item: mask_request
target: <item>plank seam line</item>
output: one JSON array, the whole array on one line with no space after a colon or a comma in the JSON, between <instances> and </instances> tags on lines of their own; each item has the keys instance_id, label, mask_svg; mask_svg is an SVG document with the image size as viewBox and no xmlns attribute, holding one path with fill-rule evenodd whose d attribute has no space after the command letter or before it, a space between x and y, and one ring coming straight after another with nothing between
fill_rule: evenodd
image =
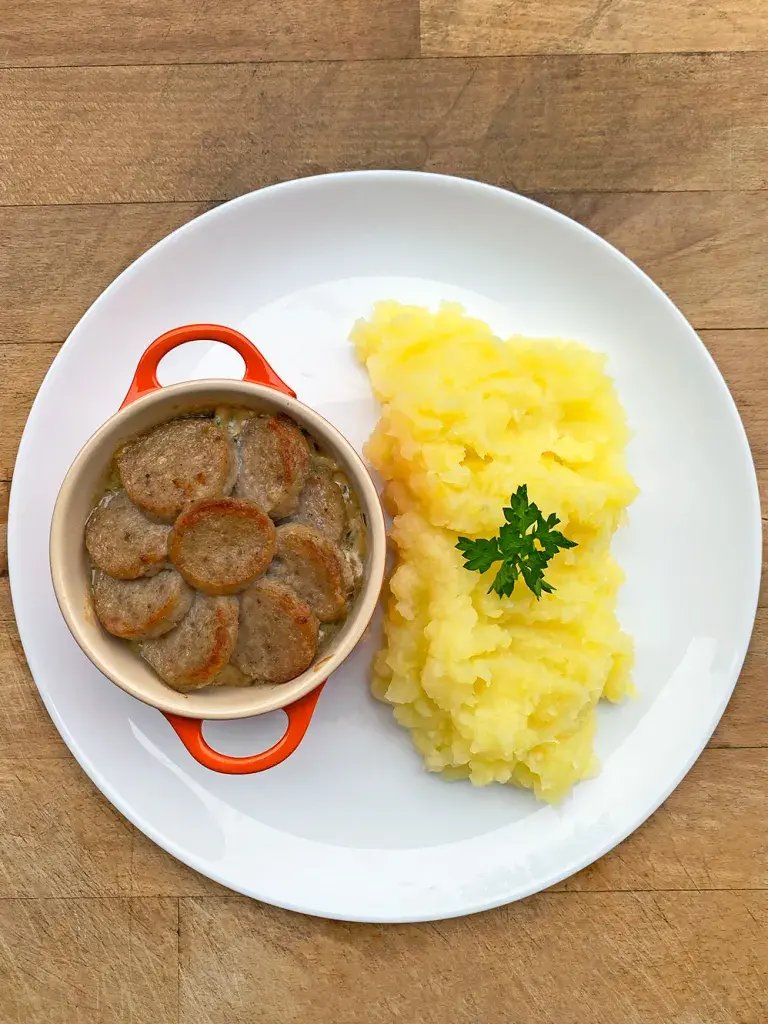
<instances>
[{"instance_id":1,"label":"plank seam line","mask_svg":"<svg viewBox=\"0 0 768 1024\"><path fill-rule=\"evenodd\" d=\"M597 188L561 189L537 187L518 192L503 185L497 185L504 190L528 198L547 196L581 197L585 198L606 196L629 197L643 195L674 196L689 195L720 196L764 196L768 191L765 187L757 188L667 189L631 189L623 188L601 189ZM264 183L246 192L226 197L107 200L91 200L60 202L0 202L0 211L6 209L52 209L94 207L151 206L155 205L180 206L220 205L274 184L296 179L276 179ZM421 171L421 168L403 167L397 170L407 170ZM339 171L330 171L326 173L342 173ZM312 177L323 175L308 175Z\"/></svg>"},{"instance_id":2,"label":"plank seam line","mask_svg":"<svg viewBox=\"0 0 768 1024\"><path fill-rule=\"evenodd\" d=\"M235 892L213 894L195 893L180 896L176 894L139 894L66 895L58 896L0 895L0 902L21 901L29 902L33 901L46 902L58 901L149 900L175 900L180 905L182 900L241 900L253 902L251 898ZM716 893L727 892L748 894L758 892L768 892L767 886L746 887L742 885L737 887L696 887L682 888L666 887L652 888L622 887L590 889L570 889L552 888L541 890L533 896L549 895L558 897L565 896L585 896L601 894L625 895L630 894L677 893L681 894L698 893Z\"/></svg>"},{"instance_id":3,"label":"plank seam line","mask_svg":"<svg viewBox=\"0 0 768 1024\"><path fill-rule=\"evenodd\" d=\"M0 72L12 71L101 70L101 69L250 66L263 67L278 67L282 65L375 64L397 63L482 61L515 60L539 60L547 58L559 61L589 59L598 61L604 58L712 58L766 56L768 49L730 50L714 50L637 51L629 50L592 52L584 51L534 51L448 54L438 53L421 53L413 55L389 55L366 57L308 57L304 58L168 61L131 61L110 63L36 64L0 64Z\"/></svg>"}]
</instances>

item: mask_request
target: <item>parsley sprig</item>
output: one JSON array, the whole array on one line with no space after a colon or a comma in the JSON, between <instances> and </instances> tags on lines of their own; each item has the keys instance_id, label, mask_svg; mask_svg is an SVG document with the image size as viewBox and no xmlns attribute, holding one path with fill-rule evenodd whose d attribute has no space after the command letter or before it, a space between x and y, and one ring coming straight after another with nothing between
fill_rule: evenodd
<instances>
[{"instance_id":1,"label":"parsley sprig","mask_svg":"<svg viewBox=\"0 0 768 1024\"><path fill-rule=\"evenodd\" d=\"M456 546L464 555L466 569L484 574L497 562L502 562L488 592L496 592L501 598L510 596L520 576L538 600L542 593L551 593L556 589L542 578L549 563L559 549L573 548L578 545L553 528L561 522L555 513L545 519L538 507L528 500L527 485L521 485L510 499L510 506L503 509L505 521L496 537L474 540L460 536Z\"/></svg>"}]
</instances>

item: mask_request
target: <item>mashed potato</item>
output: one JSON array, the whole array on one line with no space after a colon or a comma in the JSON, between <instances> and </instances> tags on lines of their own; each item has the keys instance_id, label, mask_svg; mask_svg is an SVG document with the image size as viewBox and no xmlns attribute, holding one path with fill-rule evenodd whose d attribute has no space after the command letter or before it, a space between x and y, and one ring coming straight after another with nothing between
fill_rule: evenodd
<instances>
[{"instance_id":1,"label":"mashed potato","mask_svg":"<svg viewBox=\"0 0 768 1024\"><path fill-rule=\"evenodd\" d=\"M379 304L370 320L357 322L351 336L383 408L366 455L386 482L385 501L394 518L392 536L397 554L385 619L385 643L375 662L373 688L376 696L392 705L397 722L409 729L428 769L483 785L495 781L528 787L546 801L559 800L574 783L594 773L595 706L602 696L616 702L631 691L632 641L620 628L614 610L623 574L609 552L611 539L638 491L625 466L624 451L628 436L624 413L605 369L605 357L573 342L514 337L502 342L485 323L467 317L459 305L443 305L438 312L388 302ZM462 555L455 547L458 535L492 537L503 521L502 510L519 484L527 484L530 498L546 516L554 511L563 522L559 529L579 546L556 554L545 577L557 590L538 601L520 580L509 599L487 593L496 570L480 575L464 568Z\"/></svg>"}]
</instances>

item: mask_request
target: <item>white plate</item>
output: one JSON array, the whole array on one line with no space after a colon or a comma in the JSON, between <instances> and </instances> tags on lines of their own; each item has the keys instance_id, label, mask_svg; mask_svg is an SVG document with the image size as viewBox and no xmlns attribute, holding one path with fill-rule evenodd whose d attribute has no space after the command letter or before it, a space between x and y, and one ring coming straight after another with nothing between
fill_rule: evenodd
<instances>
[{"instance_id":1,"label":"white plate","mask_svg":"<svg viewBox=\"0 0 768 1024\"><path fill-rule=\"evenodd\" d=\"M677 785L711 735L737 680L753 625L759 581L761 526L754 469L742 425L723 381L695 333L660 290L620 253L579 225L524 198L478 183L408 172L366 172L313 178L275 186L225 204L180 229L140 258L106 290L75 328L40 390L23 436L11 498L8 546L14 604L25 652L47 709L82 767L117 808L157 843L199 871L240 892L307 913L354 920L411 921L471 913L531 894L588 865L635 829ZM52 507L62 478L82 443L121 403L141 351L160 332L188 321L220 322L242 330L260 346L281 376L361 447L377 416L365 373L355 362L347 336L354 319L387 296L427 303L455 297L502 332L572 336L607 354L634 433L628 459L642 491L614 548L628 575L619 606L624 626L636 637L638 701L601 709L598 747L604 770L556 809L538 805L529 794L499 786L478 790L424 773L406 735L367 692L372 643L358 650L326 688L305 742L287 763L260 776L230 777L210 773L192 761L162 717L106 681L77 648L59 614L49 580L47 542ZM163 380L237 374L238 358L204 342L168 357ZM250 753L277 737L284 718L276 714L256 720L212 724L206 735L228 753Z\"/></svg>"}]
</instances>

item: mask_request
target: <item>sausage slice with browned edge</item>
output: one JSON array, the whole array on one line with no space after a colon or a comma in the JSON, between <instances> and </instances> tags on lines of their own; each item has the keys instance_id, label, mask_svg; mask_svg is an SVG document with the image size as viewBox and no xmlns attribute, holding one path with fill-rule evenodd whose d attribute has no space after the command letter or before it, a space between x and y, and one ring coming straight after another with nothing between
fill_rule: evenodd
<instances>
[{"instance_id":1,"label":"sausage slice with browned edge","mask_svg":"<svg viewBox=\"0 0 768 1024\"><path fill-rule=\"evenodd\" d=\"M299 496L309 471L309 446L298 425L284 415L253 417L245 422L239 440L241 467L234 496L254 502L274 519L286 518L296 510Z\"/></svg>"},{"instance_id":2,"label":"sausage slice with browned edge","mask_svg":"<svg viewBox=\"0 0 768 1024\"><path fill-rule=\"evenodd\" d=\"M237 640L238 628L238 601L236 597L221 596L213 597L198 593L188 614L177 628L161 638L144 642L141 646L141 655L168 685L181 692L198 689L209 685L229 662Z\"/></svg>"},{"instance_id":3,"label":"sausage slice with browned edge","mask_svg":"<svg viewBox=\"0 0 768 1024\"><path fill-rule=\"evenodd\" d=\"M152 577L129 580L115 579L101 571L96 571L93 587L94 609L99 620L109 632L124 639L138 639L159 637L173 629L189 611L193 600L193 593L175 569L166 569Z\"/></svg>"},{"instance_id":4,"label":"sausage slice with browned edge","mask_svg":"<svg viewBox=\"0 0 768 1024\"><path fill-rule=\"evenodd\" d=\"M280 684L295 678L311 665L317 650L319 623L309 606L288 587L268 578L258 580L242 593L238 640L231 662L244 676L259 684Z\"/></svg>"},{"instance_id":5,"label":"sausage slice with browned edge","mask_svg":"<svg viewBox=\"0 0 768 1024\"><path fill-rule=\"evenodd\" d=\"M341 618L346 611L346 592L344 559L340 548L315 528L299 524L287 524L277 528L276 556L270 568L270 576L290 587L302 600L306 602L321 622L329 622Z\"/></svg>"},{"instance_id":6,"label":"sausage slice with browned edge","mask_svg":"<svg viewBox=\"0 0 768 1024\"><path fill-rule=\"evenodd\" d=\"M340 488L329 472L314 470L309 476L300 495L296 514L292 521L318 529L333 541L338 542L343 534L346 523L346 513L344 497Z\"/></svg>"},{"instance_id":7,"label":"sausage slice with browned edge","mask_svg":"<svg viewBox=\"0 0 768 1024\"><path fill-rule=\"evenodd\" d=\"M275 527L271 519L255 503L231 498L212 498L193 503L177 519L172 530L169 557L190 585L211 595L234 594L246 587L264 572L272 559L275 549Z\"/></svg>"},{"instance_id":8,"label":"sausage slice with browned edge","mask_svg":"<svg viewBox=\"0 0 768 1024\"><path fill-rule=\"evenodd\" d=\"M86 524L85 544L93 565L117 579L133 579L155 575L162 569L168 559L168 542L170 527L150 521L122 490L108 495L92 512Z\"/></svg>"},{"instance_id":9,"label":"sausage slice with browned edge","mask_svg":"<svg viewBox=\"0 0 768 1024\"><path fill-rule=\"evenodd\" d=\"M189 418L169 421L126 443L117 455L117 465L124 486L131 500L143 510L163 520L172 520L190 503L204 498L219 497L229 494L234 486L237 470L235 453L226 430L210 418Z\"/></svg>"}]
</instances>

